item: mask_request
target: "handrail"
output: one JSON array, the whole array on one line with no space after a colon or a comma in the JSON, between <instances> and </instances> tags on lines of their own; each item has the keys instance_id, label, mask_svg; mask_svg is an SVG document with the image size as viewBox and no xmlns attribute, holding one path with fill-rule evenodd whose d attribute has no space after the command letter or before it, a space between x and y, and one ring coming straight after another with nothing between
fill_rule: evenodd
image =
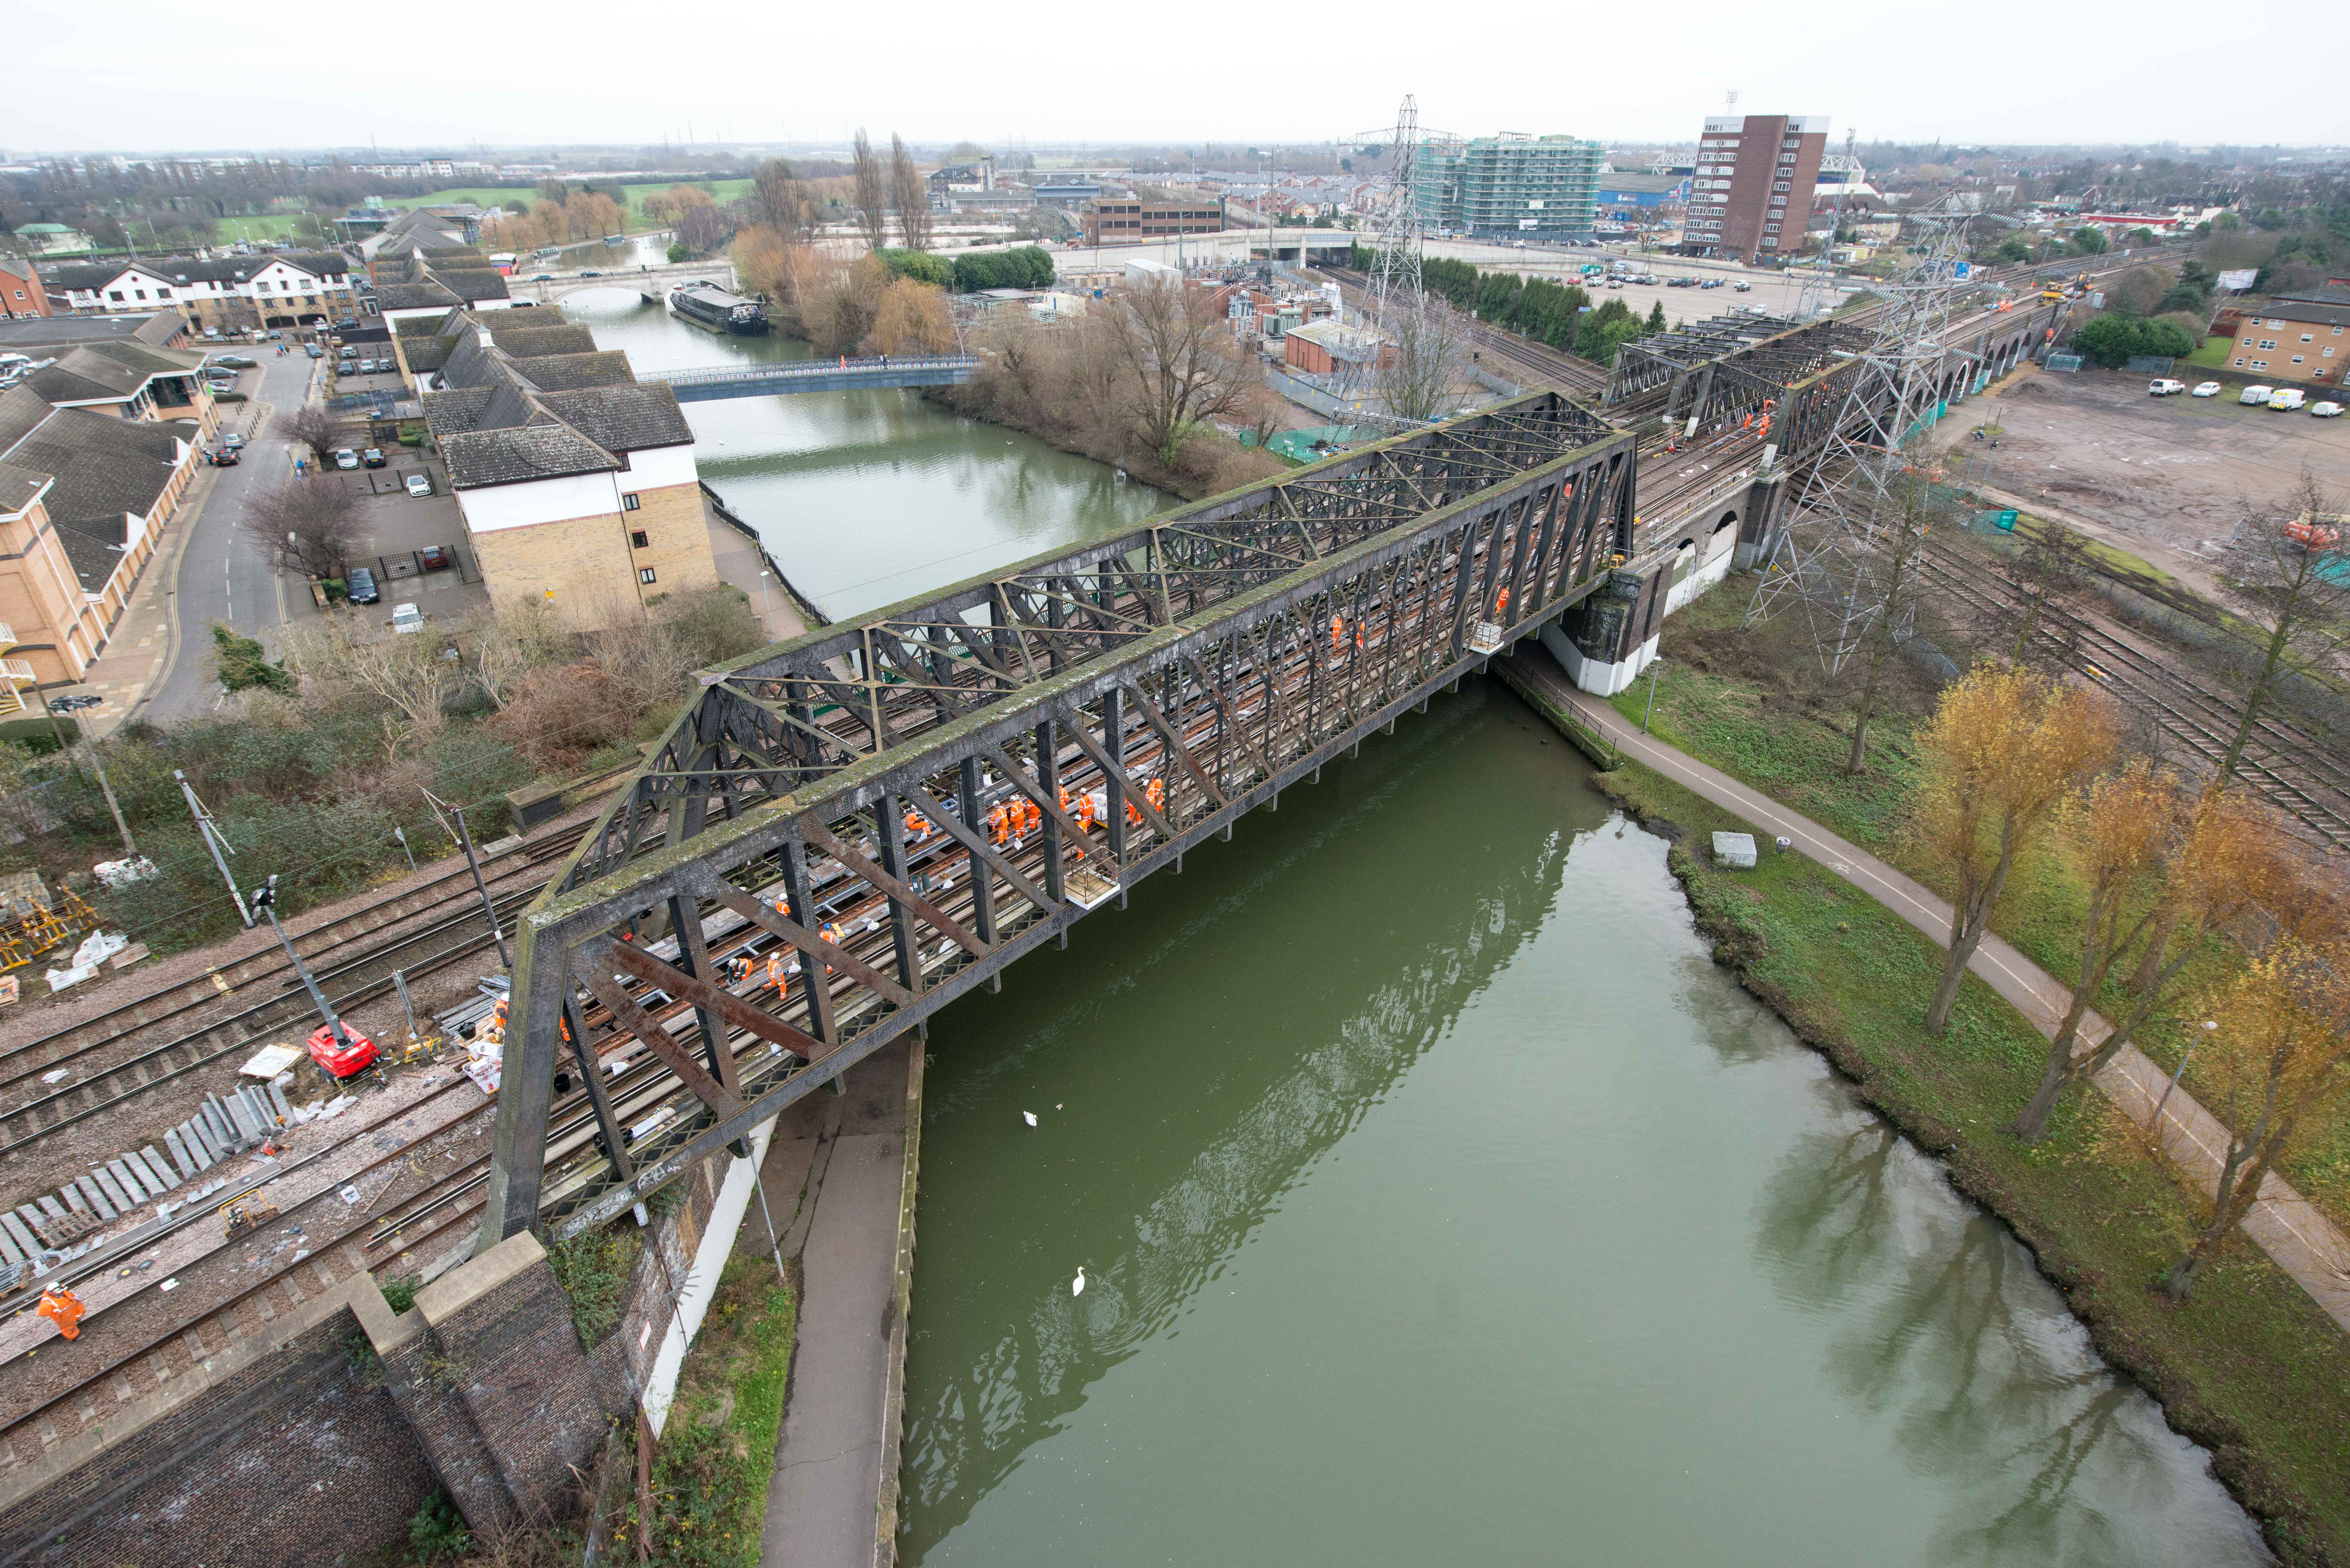
<instances>
[{"instance_id":1,"label":"handrail","mask_svg":"<svg viewBox=\"0 0 2350 1568\"><path fill-rule=\"evenodd\" d=\"M980 360L976 355L874 356L781 362L737 368L644 372L639 379L663 381L672 385L701 385L840 373L844 370L949 369L976 368Z\"/></svg>"}]
</instances>

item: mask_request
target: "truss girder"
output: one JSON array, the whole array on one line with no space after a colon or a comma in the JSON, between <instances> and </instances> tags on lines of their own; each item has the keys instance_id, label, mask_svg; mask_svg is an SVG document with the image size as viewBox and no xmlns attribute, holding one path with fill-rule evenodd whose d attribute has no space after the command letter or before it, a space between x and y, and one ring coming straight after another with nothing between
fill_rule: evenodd
<instances>
[{"instance_id":1,"label":"truss girder","mask_svg":"<svg viewBox=\"0 0 2350 1568\"><path fill-rule=\"evenodd\" d=\"M875 627L889 627L905 683L938 692L945 711L922 722L911 701L880 720L888 745L827 741L780 713L808 701L827 664L796 651L718 676L646 770L651 808L628 819L680 834L549 891L521 919L484 1244L535 1224L568 1235L616 1215L1132 887L1483 661L1470 641L1484 620L1523 638L1602 583L1631 539L1635 438L1558 420L1536 428L1500 421L1423 454L1364 464L1383 481L1406 474L1437 503L1380 527L1358 507L1315 534L1309 558L1267 500L1306 507L1332 481L1226 501L1162 520L1117 550L1052 562L971 591L987 605L1007 580L1034 601L1014 623L968 624L993 660L906 607L818 643L826 659L866 656ZM1108 584L1098 647L1044 637L1045 582ZM575 1019L604 1096L555 1089L562 1019ZM1492 461L1544 442L1551 454L1494 478ZM1191 549L1242 586L1178 567ZM1462 493L1447 474L1474 466L1483 482Z\"/></svg>"}]
</instances>

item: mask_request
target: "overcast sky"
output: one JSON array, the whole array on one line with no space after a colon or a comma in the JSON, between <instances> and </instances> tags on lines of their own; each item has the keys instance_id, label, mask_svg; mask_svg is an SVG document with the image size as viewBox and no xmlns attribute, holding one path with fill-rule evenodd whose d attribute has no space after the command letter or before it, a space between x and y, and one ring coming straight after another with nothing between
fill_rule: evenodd
<instances>
[{"instance_id":1,"label":"overcast sky","mask_svg":"<svg viewBox=\"0 0 2350 1568\"><path fill-rule=\"evenodd\" d=\"M1742 111L1824 114L1842 135L1970 142L2158 141L2308 145L2350 141L2350 104L2334 79L2350 54L2350 8L2332 0L2293 7L2137 0L1922 6L1520 3L1195 7L1160 3L1014 11L926 0L871 4L557 5L420 0L395 6L192 6L176 0L118 0L93 12L55 5L10 36L0 148L10 158L64 149L213 150L685 140L801 141L842 140L858 125L922 141L1332 140L1390 122L1402 95L1417 94L1423 125L1471 135L1508 130L1625 141L1692 139L1734 88ZM2264 61L2258 78L2277 83L2306 66L2313 90L2230 95L2230 59Z\"/></svg>"}]
</instances>

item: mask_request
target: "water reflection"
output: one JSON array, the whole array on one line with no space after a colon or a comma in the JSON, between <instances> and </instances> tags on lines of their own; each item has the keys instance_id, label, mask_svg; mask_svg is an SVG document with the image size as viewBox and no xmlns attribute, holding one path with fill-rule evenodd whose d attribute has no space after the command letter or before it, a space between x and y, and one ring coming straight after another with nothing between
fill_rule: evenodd
<instances>
[{"instance_id":1,"label":"water reflection","mask_svg":"<svg viewBox=\"0 0 2350 1568\"><path fill-rule=\"evenodd\" d=\"M1063 980L1032 974L1007 984L1007 1003L1023 989L1045 991L1053 1005L986 1028L990 1054L966 1063L945 1045L973 1029L969 1004L941 1018L926 1119L925 1190L952 1183L969 1156L954 1135L967 1117L1008 1121L1031 1063L1085 1049L1093 1073L1115 1077L1122 1053L1191 1048L1146 1144L1187 1151L1177 1165L1076 1133L1066 1158L1087 1172L1082 1182L1024 1169L1005 1173L988 1207L1018 1214L1023 1243L987 1257L983 1277L959 1277L970 1233L924 1231L924 1310L915 1317L902 1479L926 1542L948 1533L1041 1442L1055 1434L1089 1388L1144 1344L1168 1334L1315 1164L1360 1123L1541 928L1572 837L1565 828L1487 844L1413 907L1413 925L1424 939L1413 959L1363 990L1356 974L1327 987L1308 977L1333 958L1338 929L1240 934L1292 897L1300 878L1347 874L1331 857L1426 779L1416 775L1478 726L1495 693L1481 689L1442 704L1378 758L1332 770L1313 795L1314 819L1295 809L1261 820L1245 850L1202 855L1191 876L1155 880L1126 918L1082 929L1061 968L1083 971L1084 993L1060 995ZM1177 969L1213 989L1218 969L1276 957L1298 981L1288 1006L1258 1007L1212 1040L1192 1032L1174 1040L1125 1012L1157 977ZM1001 1326L992 1339L943 1362L932 1353L933 1312L967 1320L976 1311ZM1349 995L1346 1015L1319 1017L1320 997ZM1071 1261L1086 1264L1086 1294L1070 1295ZM1114 1092L1074 1088L1096 1109Z\"/></svg>"},{"instance_id":2,"label":"water reflection","mask_svg":"<svg viewBox=\"0 0 2350 1568\"><path fill-rule=\"evenodd\" d=\"M2145 1562L2146 1534L2126 1522L2163 1519L2174 1562L2255 1563L2269 1560L2241 1516L2204 1515L2185 1505L2182 1489L2207 1496L2211 1487L2200 1451L2169 1430L2150 1398L2113 1376L2019 1242L2000 1224L1954 1199L1943 1173L1884 1123L1852 1107L1840 1085L1822 1081L1844 1126L1798 1138L1765 1193L1756 1248L1789 1296L1823 1309L1866 1303L1832 1339L1825 1371L1841 1391L1867 1409L1891 1412L1898 1452L1914 1470L1955 1483L1956 1492L1933 1532L1935 1563L2120 1564Z\"/></svg>"}]
</instances>

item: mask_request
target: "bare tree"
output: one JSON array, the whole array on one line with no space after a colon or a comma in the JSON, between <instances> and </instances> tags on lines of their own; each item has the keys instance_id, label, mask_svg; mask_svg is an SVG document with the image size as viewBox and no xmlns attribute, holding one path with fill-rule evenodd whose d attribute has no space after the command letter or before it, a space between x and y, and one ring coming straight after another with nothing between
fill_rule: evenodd
<instances>
[{"instance_id":1,"label":"bare tree","mask_svg":"<svg viewBox=\"0 0 2350 1568\"><path fill-rule=\"evenodd\" d=\"M525 599L502 611L484 606L463 618L454 628L455 646L473 680L496 708L504 709L523 678L532 670L577 653L578 635L562 624L542 599Z\"/></svg>"},{"instance_id":2,"label":"bare tree","mask_svg":"<svg viewBox=\"0 0 2350 1568\"><path fill-rule=\"evenodd\" d=\"M1452 407L1457 368L1469 337L1467 322L1456 309L1440 296L1427 295L1393 314L1385 325L1388 342L1373 347L1378 358L1374 384L1389 411L1401 420L1416 422L1431 421Z\"/></svg>"},{"instance_id":3,"label":"bare tree","mask_svg":"<svg viewBox=\"0 0 2350 1568\"><path fill-rule=\"evenodd\" d=\"M1921 593L1918 558L1937 509L1923 476L1906 471L1897 476L1889 491L1877 493L1873 543L1859 561L1853 586L1854 609L1872 616L1862 643L1862 680L1846 772L1856 775L1866 771L1867 732L1880 692L1884 667L1892 651L1910 635Z\"/></svg>"},{"instance_id":4,"label":"bare tree","mask_svg":"<svg viewBox=\"0 0 2350 1568\"><path fill-rule=\"evenodd\" d=\"M891 144L891 183L904 244L911 249L927 250L932 242L931 223L927 184L900 138L893 133Z\"/></svg>"},{"instance_id":5,"label":"bare tree","mask_svg":"<svg viewBox=\"0 0 2350 1568\"><path fill-rule=\"evenodd\" d=\"M249 500L237 528L276 569L320 578L341 578L359 530L353 493L339 482L322 476L307 480L287 480Z\"/></svg>"},{"instance_id":6,"label":"bare tree","mask_svg":"<svg viewBox=\"0 0 2350 1568\"><path fill-rule=\"evenodd\" d=\"M398 723L386 714L387 753L396 752L402 740L431 735L443 723L442 704L458 690L466 674L461 659L450 658L443 639L429 635L361 637L353 618L338 615L314 626L290 629L285 635L286 662L308 682L342 683L380 700L397 713Z\"/></svg>"},{"instance_id":7,"label":"bare tree","mask_svg":"<svg viewBox=\"0 0 2350 1568\"><path fill-rule=\"evenodd\" d=\"M2069 618L2062 619L2063 631L2052 629L2052 610L2060 618L2065 602L2094 581L2095 571L2085 536L2063 524L2043 518L2029 534L2019 535L2022 548L2002 566L2012 593L2015 634L2008 652L2012 663L2033 663L2035 649L2043 648L2061 663L2077 645L2077 629Z\"/></svg>"},{"instance_id":8,"label":"bare tree","mask_svg":"<svg viewBox=\"0 0 2350 1568\"><path fill-rule=\"evenodd\" d=\"M279 414L273 422L276 432L283 438L308 447L316 465L323 468L330 463L333 450L344 444L345 422L321 403L306 403L289 412Z\"/></svg>"},{"instance_id":9,"label":"bare tree","mask_svg":"<svg viewBox=\"0 0 2350 1568\"><path fill-rule=\"evenodd\" d=\"M759 217L786 244L798 244L806 237L807 188L789 161L772 158L760 165L754 177L754 194Z\"/></svg>"},{"instance_id":10,"label":"bare tree","mask_svg":"<svg viewBox=\"0 0 2350 1568\"><path fill-rule=\"evenodd\" d=\"M857 222L870 249L879 250L886 245L886 182L884 173L866 131L860 127L855 134L852 151L852 177Z\"/></svg>"},{"instance_id":11,"label":"bare tree","mask_svg":"<svg viewBox=\"0 0 2350 1568\"><path fill-rule=\"evenodd\" d=\"M1262 382L1262 371L1230 335L1224 312L1212 293L1176 281L1161 280L1124 289L1103 314L1113 327L1112 350L1132 398L1132 411L1140 439L1165 463L1173 466L1182 443L1202 421L1240 410Z\"/></svg>"},{"instance_id":12,"label":"bare tree","mask_svg":"<svg viewBox=\"0 0 2350 1568\"><path fill-rule=\"evenodd\" d=\"M2339 660L2350 634L2350 559L2342 549L2345 517L2306 471L2284 509L2247 509L2231 545L2235 584L2250 603L2245 618L2255 628L2241 680L2240 718L2219 766L2222 785L2231 780L2262 717L2287 687Z\"/></svg>"}]
</instances>

